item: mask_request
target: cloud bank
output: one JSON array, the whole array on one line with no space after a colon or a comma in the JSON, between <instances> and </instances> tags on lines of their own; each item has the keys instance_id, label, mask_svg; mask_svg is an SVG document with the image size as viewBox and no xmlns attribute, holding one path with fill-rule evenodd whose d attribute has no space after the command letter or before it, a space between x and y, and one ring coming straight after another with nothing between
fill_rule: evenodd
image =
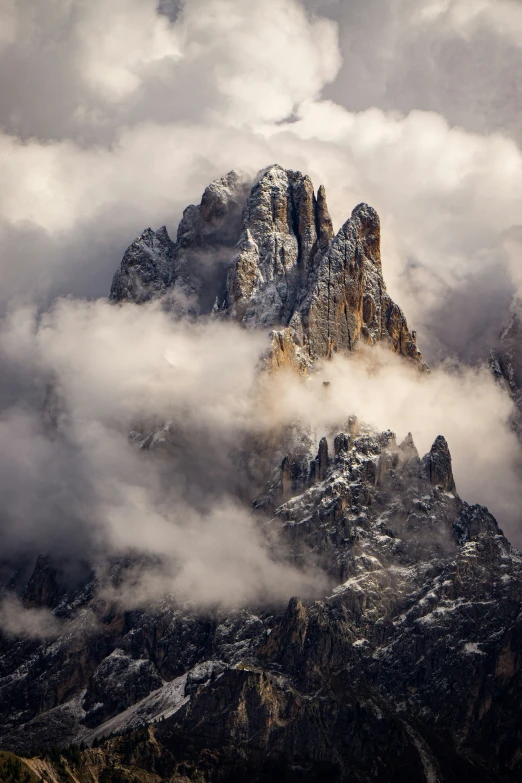
<instances>
[{"instance_id":1,"label":"cloud bank","mask_svg":"<svg viewBox=\"0 0 522 783\"><path fill-rule=\"evenodd\" d=\"M426 452L437 435L443 431L451 447L458 490L465 500L487 503L516 542L520 488L516 470L520 447L508 423L513 404L487 371L448 365L425 375L385 349L368 349L351 357L336 357L306 381L292 375L260 376L260 360L268 344L267 335L210 319L197 322L175 321L157 306L111 305L105 300L90 302L64 298L40 318L29 308L5 321L0 336L0 357L10 376L19 380L0 420L1 441L9 445L0 460L4 554L51 551L55 557L77 557L107 564L111 558L129 555L153 559L153 567L138 577L130 572L133 600L156 599L167 591L199 603L231 606L250 601L272 600L298 592L308 594L325 583L316 572L300 573L279 561L277 542L266 539L243 499L251 500L281 459L281 454L256 474L244 462L251 444L279 436L290 426L311 427L315 441L354 414L382 429L393 428L401 438L410 430L420 450Z\"/></svg>"}]
</instances>

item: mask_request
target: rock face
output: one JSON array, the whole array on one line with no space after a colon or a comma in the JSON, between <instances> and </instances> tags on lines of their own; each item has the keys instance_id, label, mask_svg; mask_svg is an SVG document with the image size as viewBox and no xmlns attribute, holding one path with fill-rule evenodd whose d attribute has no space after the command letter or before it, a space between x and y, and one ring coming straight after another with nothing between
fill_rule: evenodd
<instances>
[{"instance_id":1,"label":"rock face","mask_svg":"<svg viewBox=\"0 0 522 783\"><path fill-rule=\"evenodd\" d=\"M308 294L290 324L307 345L311 358L328 356L344 347L352 348L360 340L369 344L386 341L395 352L421 362L421 357L412 334L409 330L403 313L387 294L382 274L380 251L380 223L377 213L365 203L355 208L350 219L345 223L321 259Z\"/></svg>"},{"instance_id":2,"label":"rock face","mask_svg":"<svg viewBox=\"0 0 522 783\"><path fill-rule=\"evenodd\" d=\"M295 311L308 289L321 253L325 251L332 237L332 228L323 188L321 192L321 220L311 180L299 172L288 171L274 165L263 174L252 190L244 212L242 230L237 247L237 254L229 269L225 310L234 318L247 326L265 326L288 325Z\"/></svg>"},{"instance_id":3,"label":"rock face","mask_svg":"<svg viewBox=\"0 0 522 783\"><path fill-rule=\"evenodd\" d=\"M444 489L450 492L455 492L455 483L453 478L451 458L447 442L443 436L438 436L425 460L425 467L426 473L432 486L440 486Z\"/></svg>"},{"instance_id":4,"label":"rock face","mask_svg":"<svg viewBox=\"0 0 522 783\"><path fill-rule=\"evenodd\" d=\"M175 247L167 233L166 226L155 232L148 227L132 244L127 250L122 261L121 266L114 276L111 288L110 297L111 301L130 301L141 303L165 294L168 288L172 285Z\"/></svg>"},{"instance_id":5,"label":"rock face","mask_svg":"<svg viewBox=\"0 0 522 783\"><path fill-rule=\"evenodd\" d=\"M316 196L309 176L274 165L260 174L251 190L244 179L235 171L211 184L205 191L200 205L187 207L179 226L176 244L171 242L164 228L155 233L149 229L130 246L113 281L111 300L140 302L162 296L166 304L183 312L207 313L215 303L214 312L250 328L263 328L277 330L270 353L272 367L289 366L300 369L337 351L352 350L359 341L370 344L383 341L394 351L424 365L403 313L386 292L380 254L380 224L378 214L366 204L359 204L335 237L328 210L324 187L320 187Z\"/></svg>"}]
</instances>

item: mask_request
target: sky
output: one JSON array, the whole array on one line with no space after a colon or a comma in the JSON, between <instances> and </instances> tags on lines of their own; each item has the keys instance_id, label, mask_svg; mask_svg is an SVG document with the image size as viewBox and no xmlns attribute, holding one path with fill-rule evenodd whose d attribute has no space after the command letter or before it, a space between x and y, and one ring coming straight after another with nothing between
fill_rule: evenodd
<instances>
[{"instance_id":1,"label":"sky","mask_svg":"<svg viewBox=\"0 0 522 783\"><path fill-rule=\"evenodd\" d=\"M424 451L442 429L453 449L457 483L465 499L488 504L515 541L522 541L519 529L518 445L509 427L510 403L481 367L507 320L512 299L521 291L522 203L522 128L521 124L522 2L509 0L191 0L0 0L0 350L3 372L0 394L1 480L5 506L1 523L8 550L60 545L73 524L82 547L143 546L143 540L164 542L166 495L158 489L160 468L144 470L122 434L151 404L157 417L194 420L205 410L216 455L224 438L243 433L251 408L237 410L237 400L248 395L261 347L258 338L225 331L218 349L216 334L168 324L157 311L115 315L103 300L126 247L148 226L166 226L173 237L184 207L198 202L208 182L236 167L252 175L273 162L308 173L317 187L323 183L336 230L361 200L372 204L381 216L384 274L390 293L402 308L434 373L420 405L418 385L397 365L385 363L383 381L393 376L398 391L396 407L364 376L355 381L353 367L336 370L339 387L357 390L347 402L381 426L413 431ZM185 476L176 496L187 520L174 525L182 539L171 543L186 567L180 588L194 591L202 573L216 573L202 592L203 601L225 577L208 552L198 560L190 556L210 524L213 542L223 541L223 518L231 520L232 539L239 529L266 585L276 582L267 553L252 526L227 495L214 503L214 514L195 505ZM59 390L61 438L51 437L41 421L41 407L50 383ZM182 378L171 411L171 380L165 381L165 357L174 351ZM215 356L232 367L226 387L216 386ZM238 584L252 571L250 560L236 558ZM215 480L224 492L227 460ZM258 583L249 579L243 595L250 597ZM200 398L204 384L213 390L212 399ZM144 547L154 554L163 542ZM223 587L224 601L236 588Z\"/></svg>"}]
</instances>

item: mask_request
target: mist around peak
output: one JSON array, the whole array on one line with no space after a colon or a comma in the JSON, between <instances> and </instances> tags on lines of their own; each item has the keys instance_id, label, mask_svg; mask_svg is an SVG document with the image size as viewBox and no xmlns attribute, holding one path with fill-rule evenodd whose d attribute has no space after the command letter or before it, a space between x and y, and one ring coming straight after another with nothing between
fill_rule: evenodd
<instances>
[{"instance_id":1,"label":"mist around peak","mask_svg":"<svg viewBox=\"0 0 522 783\"><path fill-rule=\"evenodd\" d=\"M96 2L80 6L33 1L3 4L0 15L0 96L4 114L0 136L2 191L0 196L1 290L0 486L4 503L0 518L5 555L30 559L47 550L68 559L72 549L95 559L132 550L149 555L180 553L181 569L167 568L166 584L192 590L198 573L210 576L197 599L246 599L262 584L284 596L301 577L276 564L243 501L249 487L237 486L235 464L243 443L302 420L318 444L326 431L353 413L380 428L412 433L420 453L427 451L439 433L448 439L458 491L464 499L486 504L515 544L520 543L518 466L521 450L511 430L513 399L493 381L484 365L508 321L511 299L519 291L522 173L518 100L513 79L520 63L520 10L514 2L486 2L469 14L465 3L352 3L348 4L275 0L262 3L208 0L161 5L152 0ZM328 363L307 383L282 375L259 396L258 369L268 335L204 319L171 321L153 305L113 307L105 301L115 269L134 238L163 225L173 239L187 205L198 203L208 183L238 169L250 180L275 162L325 186L334 233L341 227L355 204L370 203L380 215L383 263L389 295L402 307L432 373L421 378L393 356L372 349ZM205 274L221 273L229 255L210 254L200 258ZM162 438L178 444L166 460L160 449ZM190 292L182 300L188 311L193 303Z\"/></svg>"}]
</instances>

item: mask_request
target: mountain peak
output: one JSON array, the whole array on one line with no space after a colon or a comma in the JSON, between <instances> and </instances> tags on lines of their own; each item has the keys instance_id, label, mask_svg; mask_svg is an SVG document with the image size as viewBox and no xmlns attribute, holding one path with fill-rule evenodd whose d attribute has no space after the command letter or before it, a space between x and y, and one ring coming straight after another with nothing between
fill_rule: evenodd
<instances>
[{"instance_id":1,"label":"mountain peak","mask_svg":"<svg viewBox=\"0 0 522 783\"><path fill-rule=\"evenodd\" d=\"M209 314L234 320L246 327L287 331L282 341L297 357L297 364L302 367L340 351L352 351L359 342L370 344L383 342L396 352L424 367L421 355L401 309L389 297L382 274L380 246L380 219L375 209L364 203L358 204L335 236L327 204L325 188L321 185L316 193L309 175L273 164L260 172L252 184L244 174L235 170L214 181L205 189L200 205L187 207L180 222L175 243L171 242L165 231L143 235L130 246L113 281L111 300L140 302L163 296L168 306L193 315ZM272 363L276 367L281 364L276 355Z\"/></svg>"},{"instance_id":2,"label":"mountain peak","mask_svg":"<svg viewBox=\"0 0 522 783\"><path fill-rule=\"evenodd\" d=\"M444 436L439 435L435 440L428 455L425 458L426 471L431 484L434 486L442 486L443 489L449 492L455 492L455 484L453 476L451 455L449 449L448 444Z\"/></svg>"}]
</instances>

